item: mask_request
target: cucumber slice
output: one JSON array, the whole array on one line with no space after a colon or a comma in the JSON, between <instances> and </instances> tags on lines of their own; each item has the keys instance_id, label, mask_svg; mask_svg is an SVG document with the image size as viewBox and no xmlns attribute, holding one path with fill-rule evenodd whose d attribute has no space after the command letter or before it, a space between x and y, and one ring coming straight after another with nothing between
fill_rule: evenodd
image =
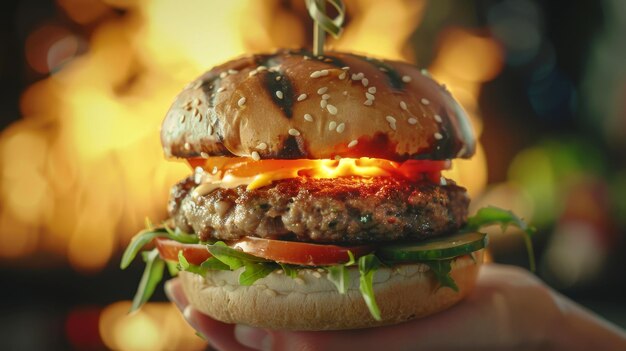
<instances>
[{"instance_id":1,"label":"cucumber slice","mask_svg":"<svg viewBox=\"0 0 626 351\"><path fill-rule=\"evenodd\" d=\"M415 261L445 259L463 255L482 249L487 246L488 239L486 234L475 232L456 234L441 238L436 238L421 242L414 242L395 244L381 247L377 251L377 256L385 260L398 261Z\"/></svg>"}]
</instances>

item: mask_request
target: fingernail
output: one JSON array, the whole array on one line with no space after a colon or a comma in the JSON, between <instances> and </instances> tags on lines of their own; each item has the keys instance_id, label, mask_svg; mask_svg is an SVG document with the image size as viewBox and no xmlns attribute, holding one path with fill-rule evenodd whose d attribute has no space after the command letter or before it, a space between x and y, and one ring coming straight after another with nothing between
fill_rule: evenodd
<instances>
[{"instance_id":1,"label":"fingernail","mask_svg":"<svg viewBox=\"0 0 626 351\"><path fill-rule=\"evenodd\" d=\"M236 340L243 345L254 349L261 350L271 350L272 344L272 339L268 332L262 329L252 327L244 325L236 325L234 332Z\"/></svg>"}]
</instances>

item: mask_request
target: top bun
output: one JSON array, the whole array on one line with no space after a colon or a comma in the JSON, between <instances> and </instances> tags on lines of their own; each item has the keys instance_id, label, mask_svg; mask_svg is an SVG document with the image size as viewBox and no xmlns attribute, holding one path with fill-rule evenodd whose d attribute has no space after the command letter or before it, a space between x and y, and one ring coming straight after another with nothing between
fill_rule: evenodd
<instances>
[{"instance_id":1,"label":"top bun","mask_svg":"<svg viewBox=\"0 0 626 351\"><path fill-rule=\"evenodd\" d=\"M326 159L340 157L375 157L398 161L410 159L425 159L438 160L472 156L475 148L475 140L466 114L446 89L433 80L426 71L403 62L380 60L347 53L329 52L317 57L305 50L280 50L273 54L254 55L232 60L212 69L187 86L178 96L167 114L162 126L161 139L166 156L186 158L218 156L233 156L272 159Z\"/></svg>"}]
</instances>

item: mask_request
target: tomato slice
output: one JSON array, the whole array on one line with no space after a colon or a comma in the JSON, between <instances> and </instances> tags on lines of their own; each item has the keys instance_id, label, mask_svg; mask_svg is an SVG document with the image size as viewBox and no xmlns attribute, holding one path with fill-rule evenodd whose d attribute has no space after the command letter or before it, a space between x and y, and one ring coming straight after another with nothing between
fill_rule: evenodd
<instances>
[{"instance_id":1,"label":"tomato slice","mask_svg":"<svg viewBox=\"0 0 626 351\"><path fill-rule=\"evenodd\" d=\"M341 246L329 244L317 244L276 240L253 237L246 237L231 244L230 246L252 255L281 263L312 266L329 265L348 262L349 258L348 251L352 252L355 258L368 254L374 250L374 245L345 246Z\"/></svg>"},{"instance_id":2,"label":"tomato slice","mask_svg":"<svg viewBox=\"0 0 626 351\"><path fill-rule=\"evenodd\" d=\"M166 260L178 262L178 252L182 251L184 256L188 262L195 265L199 265L208 259L211 255L207 249L206 246L198 244L184 244L173 240L162 238L156 238L156 246L161 257Z\"/></svg>"},{"instance_id":3,"label":"tomato slice","mask_svg":"<svg viewBox=\"0 0 626 351\"><path fill-rule=\"evenodd\" d=\"M281 263L312 266L331 265L349 261L348 251L352 252L356 259L375 250L373 245L342 246L327 244L317 244L277 240L252 237L246 237L237 241L230 242L229 246L254 256ZM178 262L178 252L182 251L189 264L199 265L211 256L205 245L196 244L184 244L169 239L157 238L156 245L162 259Z\"/></svg>"}]
</instances>

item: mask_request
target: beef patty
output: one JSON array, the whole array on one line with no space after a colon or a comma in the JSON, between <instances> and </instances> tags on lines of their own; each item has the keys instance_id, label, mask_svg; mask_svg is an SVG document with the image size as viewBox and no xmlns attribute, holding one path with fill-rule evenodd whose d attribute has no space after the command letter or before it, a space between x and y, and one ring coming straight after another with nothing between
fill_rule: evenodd
<instances>
[{"instance_id":1,"label":"beef patty","mask_svg":"<svg viewBox=\"0 0 626 351\"><path fill-rule=\"evenodd\" d=\"M302 177L277 181L268 186L248 191L244 185L229 189L217 189L203 196L192 196L193 189L197 186L191 176L175 185L171 191L168 210L177 227L186 232L196 232L203 241L215 239L224 240L234 240L244 236L315 242L359 243L398 240L419 240L456 231L466 222L469 201L464 188L457 186L451 180L444 186L425 181L416 182L388 177L363 178L355 177L344 177L332 179L314 179Z\"/></svg>"}]
</instances>

